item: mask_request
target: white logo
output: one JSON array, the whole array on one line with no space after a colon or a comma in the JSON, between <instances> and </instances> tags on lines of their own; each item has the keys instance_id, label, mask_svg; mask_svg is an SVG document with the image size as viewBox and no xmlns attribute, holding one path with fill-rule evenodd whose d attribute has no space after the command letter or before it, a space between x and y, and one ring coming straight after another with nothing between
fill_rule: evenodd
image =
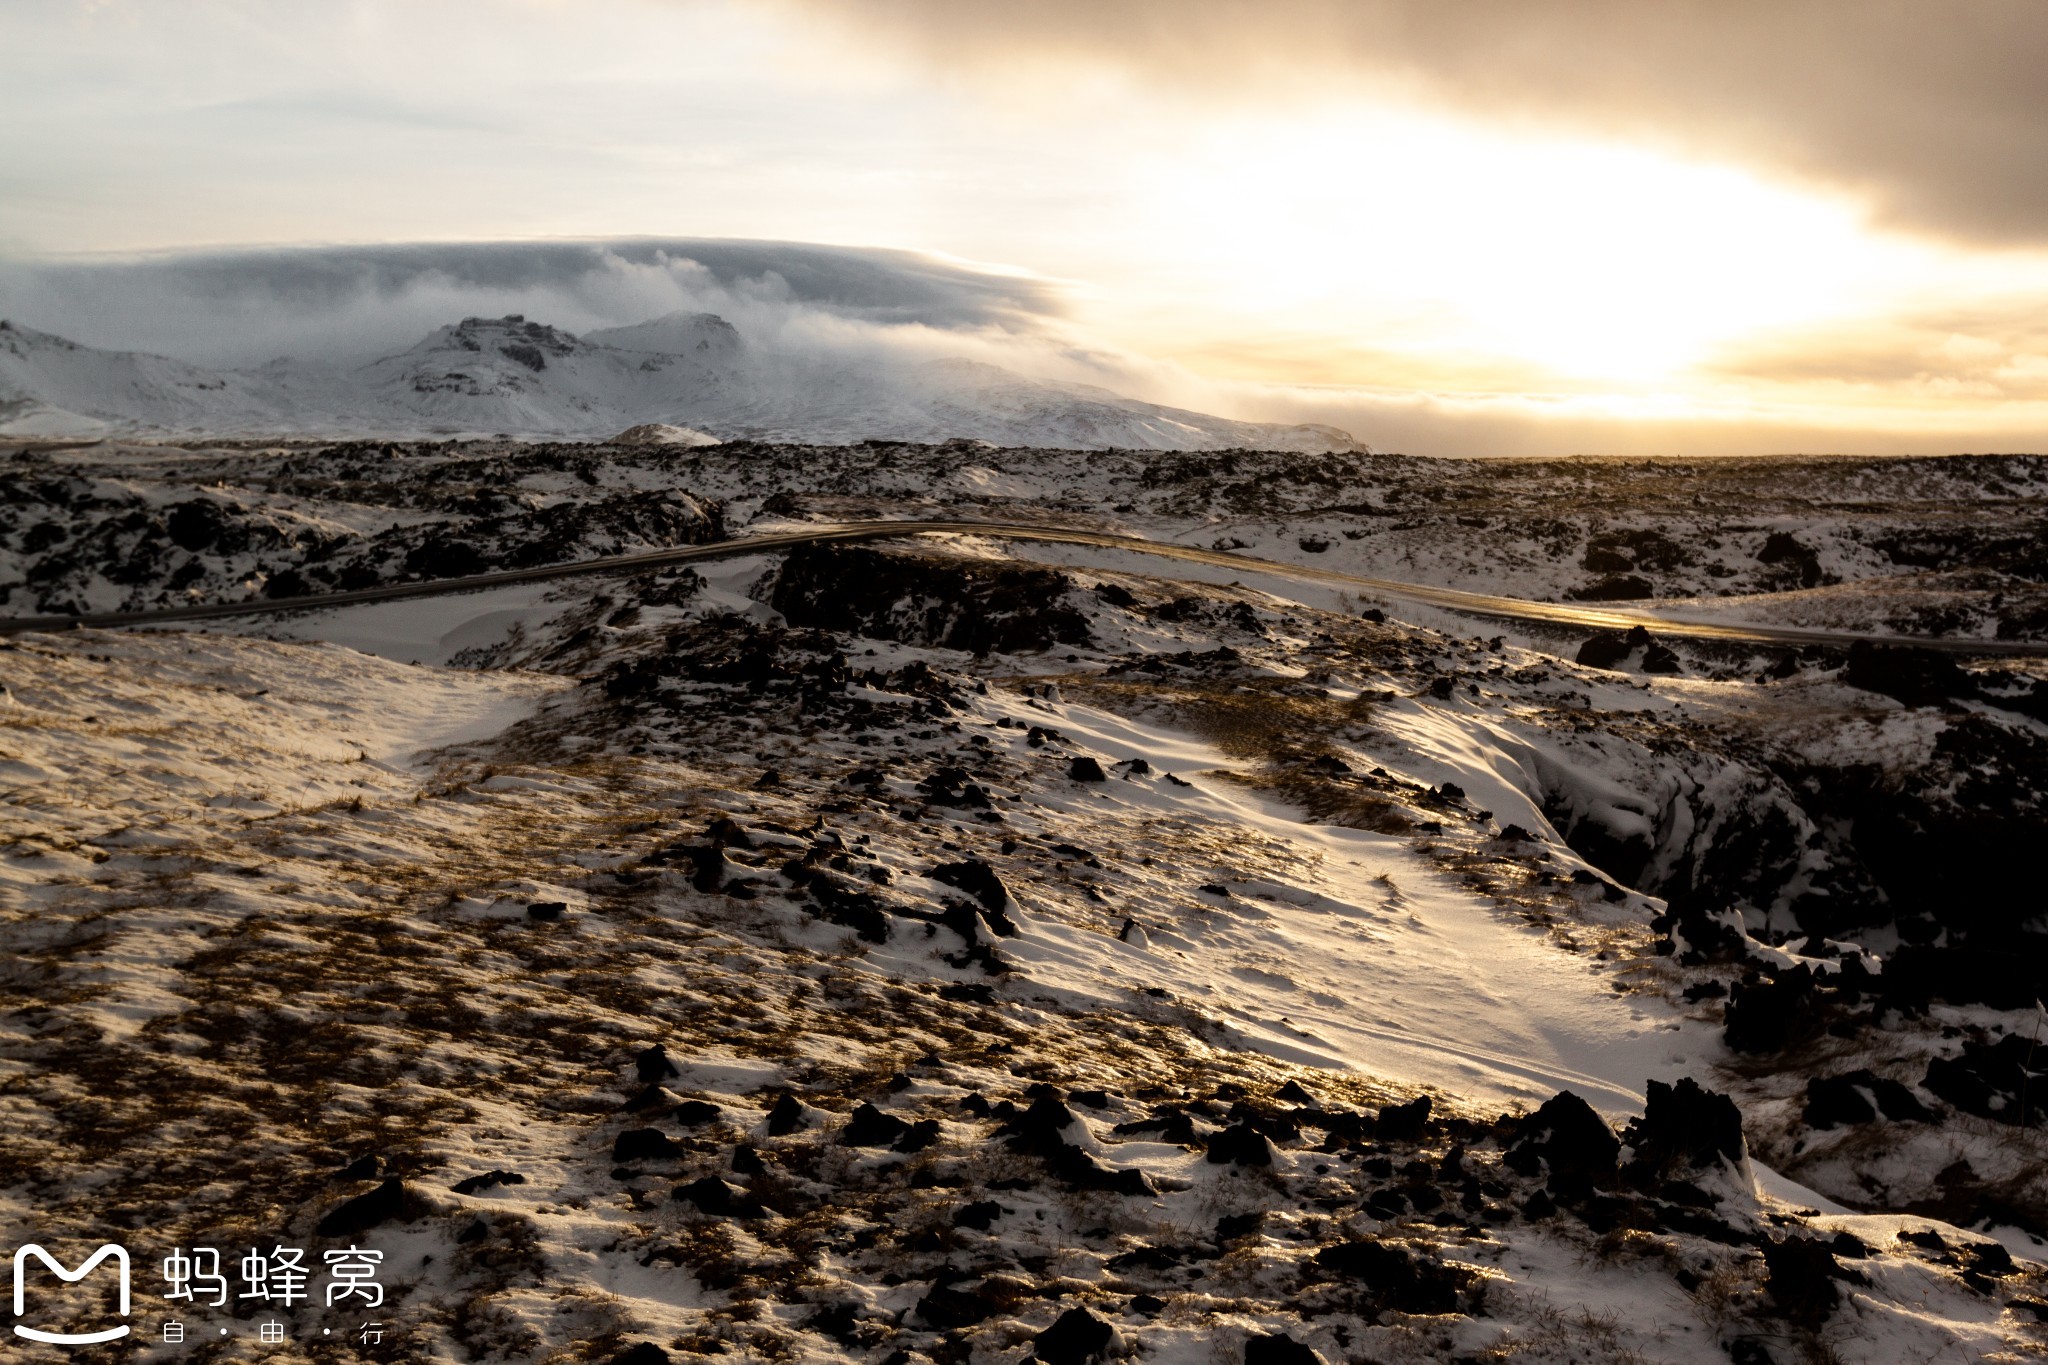
<instances>
[{"instance_id":1,"label":"white logo","mask_svg":"<svg viewBox=\"0 0 2048 1365\"><path fill-rule=\"evenodd\" d=\"M119 1314L125 1318L130 1312L130 1266L126 1248L110 1243L101 1246L75 1270L69 1270L39 1245L29 1244L19 1248L13 1258L13 1312L18 1319L25 1314L25 1263L32 1255L65 1283L77 1283L109 1257L119 1266ZM37 1342L61 1345L83 1345L107 1342L127 1336L131 1330L126 1324L96 1332L70 1334L45 1331L17 1323L13 1327L15 1335Z\"/></svg>"}]
</instances>

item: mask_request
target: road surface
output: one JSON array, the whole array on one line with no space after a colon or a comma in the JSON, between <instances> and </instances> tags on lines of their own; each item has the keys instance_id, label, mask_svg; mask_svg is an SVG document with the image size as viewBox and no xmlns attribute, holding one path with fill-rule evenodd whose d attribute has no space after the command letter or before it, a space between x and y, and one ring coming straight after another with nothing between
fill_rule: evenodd
<instances>
[{"instance_id":1,"label":"road surface","mask_svg":"<svg viewBox=\"0 0 2048 1365\"><path fill-rule=\"evenodd\" d=\"M1637 624L1664 636L1762 645L1846 647L1859 641L1982 656L2048 657L2048 643L1955 637L1913 637L1752 624L1689 621L1646 610L1535 601L1370 577L1173 543L1054 525L970 520L907 520L824 524L709 543L532 568L279 599L76 616L0 618L0 635L31 631L159 625L268 614L292 613L469 591L583 575L621 573L776 552L812 544L865 542L925 535L974 535L1006 540L1094 546L1227 568L1241 573L1320 583L1394 601L1421 604L1484 618L1536 622L1597 630L1627 630Z\"/></svg>"}]
</instances>

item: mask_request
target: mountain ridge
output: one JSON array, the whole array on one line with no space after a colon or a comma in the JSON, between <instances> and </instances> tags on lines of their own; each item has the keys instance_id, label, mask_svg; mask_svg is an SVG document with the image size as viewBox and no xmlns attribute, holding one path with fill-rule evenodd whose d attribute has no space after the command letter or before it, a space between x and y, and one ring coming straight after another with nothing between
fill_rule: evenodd
<instances>
[{"instance_id":1,"label":"mountain ridge","mask_svg":"<svg viewBox=\"0 0 2048 1365\"><path fill-rule=\"evenodd\" d=\"M894 362L803 355L755 346L716 314L681 312L578 335L517 313L498 318L469 317L433 330L409 348L349 370L280 358L253 369L217 370L146 352L103 350L0 319L0 435L46 437L142 434L600 437L651 423L686 428L728 438L830 443L877 439L934 443L964 437L1009 446L1091 449L1365 451L1365 445L1335 427L1242 421L1133 399L1098 386L1033 379L985 362L957 358Z\"/></svg>"}]
</instances>

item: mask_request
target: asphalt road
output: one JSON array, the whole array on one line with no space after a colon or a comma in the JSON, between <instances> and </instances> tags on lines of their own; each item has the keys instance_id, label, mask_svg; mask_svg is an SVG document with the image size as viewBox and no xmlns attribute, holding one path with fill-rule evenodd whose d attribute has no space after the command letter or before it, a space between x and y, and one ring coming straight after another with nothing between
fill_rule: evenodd
<instances>
[{"instance_id":1,"label":"asphalt road","mask_svg":"<svg viewBox=\"0 0 2048 1365\"><path fill-rule=\"evenodd\" d=\"M1241 573L1325 584L1396 602L1424 604L1482 618L1537 622L1594 630L1627 629L1638 624L1664 636L1765 645L1816 645L1844 647L1859 641L1979 656L2048 657L2048 643L1902 636L1759 625L1688 621L1645 610L1535 601L1362 576L1233 553L1072 528L1027 523L933 520L826 524L711 543L518 570L281 599L78 616L0 618L0 633L160 625L258 615L302 612L455 593L592 574L622 573L775 552L809 544L866 542L918 535L970 534L1008 540L1093 546L1221 567Z\"/></svg>"}]
</instances>

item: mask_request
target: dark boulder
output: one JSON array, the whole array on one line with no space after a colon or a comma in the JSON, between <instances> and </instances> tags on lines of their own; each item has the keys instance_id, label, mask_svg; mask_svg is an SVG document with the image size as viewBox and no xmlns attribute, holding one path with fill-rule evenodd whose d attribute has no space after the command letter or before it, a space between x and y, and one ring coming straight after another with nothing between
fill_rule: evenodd
<instances>
[{"instance_id":1,"label":"dark boulder","mask_svg":"<svg viewBox=\"0 0 2048 1365\"><path fill-rule=\"evenodd\" d=\"M1036 1336L1032 1348L1032 1356L1046 1365L1083 1365L1098 1358L1113 1342L1116 1334L1111 1324L1081 1306L1066 1311L1050 1326Z\"/></svg>"},{"instance_id":2,"label":"dark boulder","mask_svg":"<svg viewBox=\"0 0 2048 1365\"><path fill-rule=\"evenodd\" d=\"M1816 1326L1827 1318L1839 1301L1838 1280L1864 1281L1862 1276L1839 1265L1829 1242L1810 1237L1789 1237L1781 1241L1766 1242L1762 1248L1767 1268L1765 1287L1774 1304L1787 1319L1803 1325Z\"/></svg>"},{"instance_id":3,"label":"dark boulder","mask_svg":"<svg viewBox=\"0 0 2048 1365\"><path fill-rule=\"evenodd\" d=\"M1241 1121L1211 1136L1207 1145L1207 1161L1212 1164L1246 1167L1270 1167L1273 1163L1273 1150L1267 1137L1249 1122Z\"/></svg>"},{"instance_id":4,"label":"dark boulder","mask_svg":"<svg viewBox=\"0 0 2048 1365\"><path fill-rule=\"evenodd\" d=\"M1469 1273L1419 1256L1401 1247L1370 1241L1351 1241L1324 1248L1314 1256L1314 1264L1321 1273L1367 1286L1380 1307L1402 1313L1440 1315L1458 1312L1458 1292L1470 1279Z\"/></svg>"},{"instance_id":5,"label":"dark boulder","mask_svg":"<svg viewBox=\"0 0 2048 1365\"><path fill-rule=\"evenodd\" d=\"M854 1110L850 1120L840 1134L839 1141L841 1145L853 1147L887 1147L892 1145L909 1130L910 1124L880 1110L871 1103L863 1103Z\"/></svg>"},{"instance_id":6,"label":"dark boulder","mask_svg":"<svg viewBox=\"0 0 2048 1365\"><path fill-rule=\"evenodd\" d=\"M354 1159L334 1173L333 1178L338 1180L355 1181L375 1179L382 1173L384 1165L382 1158L378 1154L370 1153Z\"/></svg>"},{"instance_id":7,"label":"dark boulder","mask_svg":"<svg viewBox=\"0 0 2048 1365\"><path fill-rule=\"evenodd\" d=\"M1766 982L1734 985L1724 1013L1724 1041L1732 1051L1753 1053L1779 1052L1810 1026L1813 1014L1814 977L1803 965Z\"/></svg>"},{"instance_id":8,"label":"dark boulder","mask_svg":"<svg viewBox=\"0 0 2048 1365\"><path fill-rule=\"evenodd\" d=\"M622 1131L615 1140L612 1150L612 1159L616 1164L647 1160L666 1160L680 1157L684 1152L671 1137L654 1128L641 1128Z\"/></svg>"},{"instance_id":9,"label":"dark boulder","mask_svg":"<svg viewBox=\"0 0 2048 1365\"><path fill-rule=\"evenodd\" d=\"M703 1100L688 1100L677 1106L670 1116L679 1126L690 1127L698 1126L718 1119L723 1112L719 1106Z\"/></svg>"},{"instance_id":10,"label":"dark boulder","mask_svg":"<svg viewBox=\"0 0 2048 1365\"><path fill-rule=\"evenodd\" d=\"M1422 1136L1427 1126L1433 1106L1432 1097L1426 1094L1406 1103L1385 1105L1379 1112L1374 1127L1374 1135L1384 1141L1412 1141Z\"/></svg>"},{"instance_id":11,"label":"dark boulder","mask_svg":"<svg viewBox=\"0 0 2048 1365\"><path fill-rule=\"evenodd\" d=\"M1792 534L1785 532L1772 532L1756 556L1761 564L1780 567L1796 572L1799 586L1810 588L1820 585L1826 577L1819 563L1817 551L1801 542Z\"/></svg>"},{"instance_id":12,"label":"dark boulder","mask_svg":"<svg viewBox=\"0 0 2048 1365\"><path fill-rule=\"evenodd\" d=\"M1133 1196L1148 1196L1156 1192L1145 1173L1139 1168L1110 1168L1067 1137L1070 1130L1077 1135L1085 1131L1079 1120L1055 1093L1041 1093L1026 1110L1012 1110L998 1131L1010 1150L1043 1158L1054 1176L1071 1189L1092 1189Z\"/></svg>"},{"instance_id":13,"label":"dark boulder","mask_svg":"<svg viewBox=\"0 0 2048 1365\"><path fill-rule=\"evenodd\" d=\"M910 1123L892 1145L891 1150L902 1153L913 1153L926 1150L935 1144L942 1134L941 1124L935 1119L926 1119Z\"/></svg>"},{"instance_id":14,"label":"dark boulder","mask_svg":"<svg viewBox=\"0 0 2048 1365\"><path fill-rule=\"evenodd\" d=\"M1290 1079L1275 1091L1275 1099L1284 1102L1314 1108L1320 1108L1320 1102L1304 1087L1296 1080Z\"/></svg>"},{"instance_id":15,"label":"dark boulder","mask_svg":"<svg viewBox=\"0 0 2048 1365\"><path fill-rule=\"evenodd\" d=\"M925 1323L942 1330L954 1330L977 1325L1001 1310L989 1295L956 1289L949 1285L935 1285L917 1304L916 1312Z\"/></svg>"},{"instance_id":16,"label":"dark boulder","mask_svg":"<svg viewBox=\"0 0 2048 1365\"><path fill-rule=\"evenodd\" d=\"M811 545L792 550L778 573L769 604L794 626L827 629L906 643L947 648L975 654L1047 650L1056 644L1081 645L1090 641L1087 614L1067 602L1075 586L1065 574L1038 566L927 555L868 546Z\"/></svg>"},{"instance_id":17,"label":"dark boulder","mask_svg":"<svg viewBox=\"0 0 2048 1365\"><path fill-rule=\"evenodd\" d=\"M451 538L443 534L433 534L408 552L403 561L403 570L408 577L438 579L471 576L487 572L491 566L478 547L464 540Z\"/></svg>"},{"instance_id":18,"label":"dark boulder","mask_svg":"<svg viewBox=\"0 0 2048 1365\"><path fill-rule=\"evenodd\" d=\"M1066 1134L1069 1129L1077 1129L1079 1121L1068 1106L1054 1094L1040 1093L1028 1108L1018 1112L998 1129L998 1135L1007 1139L1009 1148L1014 1151L1044 1156L1070 1144Z\"/></svg>"},{"instance_id":19,"label":"dark boulder","mask_svg":"<svg viewBox=\"0 0 2048 1365\"><path fill-rule=\"evenodd\" d=\"M938 865L926 873L930 878L967 892L989 913L991 926L999 933L1014 934L1014 928L1002 912L1011 899L1008 889L998 873L985 860L968 859L962 861Z\"/></svg>"},{"instance_id":20,"label":"dark boulder","mask_svg":"<svg viewBox=\"0 0 2048 1365\"><path fill-rule=\"evenodd\" d=\"M1887 957L1876 987L1887 1004L1918 1009L1936 1000L1958 1005L1981 1004L2004 1010L2031 1009L2037 1000L2048 998L2048 936L2029 933L2005 935L1986 934L1987 946L1979 947L1968 943L1902 944ZM2004 938L1999 946L1988 945Z\"/></svg>"},{"instance_id":21,"label":"dark boulder","mask_svg":"<svg viewBox=\"0 0 2048 1365\"><path fill-rule=\"evenodd\" d=\"M657 1043L638 1054L633 1058L637 1077L642 1083L655 1084L680 1076L680 1071L669 1058L663 1044Z\"/></svg>"},{"instance_id":22,"label":"dark boulder","mask_svg":"<svg viewBox=\"0 0 2048 1365\"><path fill-rule=\"evenodd\" d=\"M373 1190L346 1201L322 1217L315 1230L320 1237L353 1236L389 1222L410 1221L430 1211L426 1202L401 1180L394 1177L385 1180Z\"/></svg>"},{"instance_id":23,"label":"dark boulder","mask_svg":"<svg viewBox=\"0 0 2048 1365\"><path fill-rule=\"evenodd\" d=\"M1619 601L1649 599L1655 595L1654 585L1647 579L1636 574L1612 574L1567 592L1565 596L1571 600L1586 601Z\"/></svg>"},{"instance_id":24,"label":"dark boulder","mask_svg":"<svg viewBox=\"0 0 2048 1365\"><path fill-rule=\"evenodd\" d=\"M1876 1121L1880 1114L1894 1121L1933 1122L1934 1117L1908 1087L1895 1080L1880 1077L1866 1068L1839 1075L1809 1078L1803 1115L1806 1126L1823 1130L1844 1126L1858 1126Z\"/></svg>"},{"instance_id":25,"label":"dark boulder","mask_svg":"<svg viewBox=\"0 0 2048 1365\"><path fill-rule=\"evenodd\" d=\"M1956 664L1952 656L1931 650L1873 645L1866 641L1853 643L1840 679L1849 686L1890 696L1909 706L1942 706L1979 695L1976 681Z\"/></svg>"},{"instance_id":26,"label":"dark boulder","mask_svg":"<svg viewBox=\"0 0 2048 1365\"><path fill-rule=\"evenodd\" d=\"M167 511L165 525L170 539L181 548L196 553L214 547L228 521L220 505L210 500L195 499L172 505Z\"/></svg>"},{"instance_id":27,"label":"dark boulder","mask_svg":"<svg viewBox=\"0 0 2048 1365\"><path fill-rule=\"evenodd\" d=\"M784 1093L766 1113L767 1132L772 1136L782 1136L804 1127L803 1105L790 1095Z\"/></svg>"},{"instance_id":28,"label":"dark boulder","mask_svg":"<svg viewBox=\"0 0 2048 1365\"><path fill-rule=\"evenodd\" d=\"M1250 1212L1219 1217L1216 1227L1216 1237L1219 1242L1225 1242L1257 1233L1265 1223L1266 1214L1261 1209Z\"/></svg>"},{"instance_id":29,"label":"dark boulder","mask_svg":"<svg viewBox=\"0 0 2048 1365\"><path fill-rule=\"evenodd\" d=\"M1107 777L1098 760L1091 756L1081 755L1072 759L1068 771L1069 778L1077 782L1094 783L1106 782Z\"/></svg>"},{"instance_id":30,"label":"dark boulder","mask_svg":"<svg viewBox=\"0 0 2048 1365\"><path fill-rule=\"evenodd\" d=\"M668 1352L652 1342L641 1342L620 1352L611 1358L607 1365L671 1365L672 1358Z\"/></svg>"},{"instance_id":31,"label":"dark boulder","mask_svg":"<svg viewBox=\"0 0 2048 1365\"><path fill-rule=\"evenodd\" d=\"M671 1195L674 1200L694 1205L702 1213L714 1217L753 1219L765 1216L767 1211L746 1191L714 1176L707 1176L698 1180L677 1186Z\"/></svg>"},{"instance_id":32,"label":"dark boulder","mask_svg":"<svg viewBox=\"0 0 2048 1365\"><path fill-rule=\"evenodd\" d=\"M1516 1124L1515 1135L1503 1156L1504 1165L1526 1176L1548 1174L1550 1186L1559 1193L1581 1195L1614 1178L1621 1143L1607 1124L1583 1098L1568 1090L1560 1092Z\"/></svg>"},{"instance_id":33,"label":"dark boulder","mask_svg":"<svg viewBox=\"0 0 2048 1365\"><path fill-rule=\"evenodd\" d=\"M1245 1341L1243 1365L1326 1365L1325 1358L1312 1348L1283 1333L1251 1335Z\"/></svg>"},{"instance_id":34,"label":"dark boulder","mask_svg":"<svg viewBox=\"0 0 2048 1365\"><path fill-rule=\"evenodd\" d=\"M993 803L990 793L964 769L957 766L950 765L939 768L916 784L928 802L934 805L978 809L989 809Z\"/></svg>"},{"instance_id":35,"label":"dark boulder","mask_svg":"<svg viewBox=\"0 0 2048 1365\"><path fill-rule=\"evenodd\" d=\"M2008 1034L1991 1044L1965 1039L1958 1057L1937 1057L1930 1061L1921 1087L1963 1111L2007 1124L2026 1126L2048 1111L2048 1048L2038 1047L2033 1039L2019 1034Z\"/></svg>"},{"instance_id":36,"label":"dark boulder","mask_svg":"<svg viewBox=\"0 0 2048 1365\"><path fill-rule=\"evenodd\" d=\"M1611 670L1616 668L1636 649L1645 647L1650 641L1646 628L1637 625L1627 632L1603 631L1591 637L1583 643L1576 657L1576 662L1583 666Z\"/></svg>"},{"instance_id":37,"label":"dark boulder","mask_svg":"<svg viewBox=\"0 0 2048 1365\"><path fill-rule=\"evenodd\" d=\"M956 1210L951 1218L953 1226L986 1232L1003 1213L1001 1205L991 1200L983 1200L967 1204Z\"/></svg>"},{"instance_id":38,"label":"dark boulder","mask_svg":"<svg viewBox=\"0 0 2048 1365\"><path fill-rule=\"evenodd\" d=\"M817 905L820 918L853 931L863 942L886 943L889 935L889 923L881 898L848 877L821 869L806 869L803 881Z\"/></svg>"},{"instance_id":39,"label":"dark boulder","mask_svg":"<svg viewBox=\"0 0 2048 1365\"><path fill-rule=\"evenodd\" d=\"M1705 1089L1689 1076L1672 1085L1652 1080L1647 1083L1645 1113L1627 1124L1621 1140L1632 1149L1631 1172L1663 1178L1678 1176L1727 1163L1738 1167L1746 1155L1741 1112L1731 1097Z\"/></svg>"}]
</instances>

